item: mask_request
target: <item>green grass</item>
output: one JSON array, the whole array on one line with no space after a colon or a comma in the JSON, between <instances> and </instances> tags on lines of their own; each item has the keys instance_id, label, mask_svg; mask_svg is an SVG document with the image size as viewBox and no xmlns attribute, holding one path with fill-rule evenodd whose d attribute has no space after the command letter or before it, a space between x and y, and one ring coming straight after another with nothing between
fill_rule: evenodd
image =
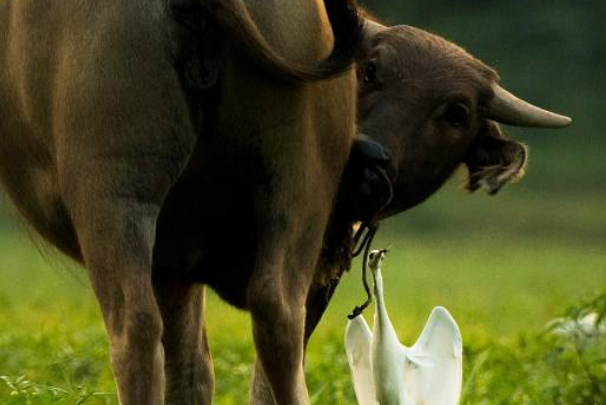
<instances>
[{"instance_id":1,"label":"green grass","mask_svg":"<svg viewBox=\"0 0 606 405\"><path fill-rule=\"evenodd\" d=\"M603 214L606 196L598 192L567 193L542 182L541 171L526 184L515 185L495 199L456 192L454 184L417 210L385 224L375 243L376 247L392 246L384 268L387 303L394 323L404 343L412 344L433 306L444 305L452 312L461 327L465 346L465 383L463 404L577 404L606 404L597 394L606 392L605 343L583 342L542 333L550 320L563 314L569 306L606 285L606 218ZM0 377L0 404L12 405L37 404L117 404L108 359L107 344L100 315L83 272L51 253L42 257L19 227L4 221L0 229ZM342 342L347 313L364 299L358 262L345 277L308 350L308 383L313 404L355 404ZM217 380L215 405L246 404L253 354L248 316L227 306L211 293L208 300L208 322Z\"/></svg>"}]
</instances>

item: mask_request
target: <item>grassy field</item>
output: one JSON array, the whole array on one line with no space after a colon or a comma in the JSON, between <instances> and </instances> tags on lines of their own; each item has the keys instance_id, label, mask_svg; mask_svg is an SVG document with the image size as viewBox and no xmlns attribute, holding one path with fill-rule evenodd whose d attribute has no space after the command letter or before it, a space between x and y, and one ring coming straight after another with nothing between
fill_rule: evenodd
<instances>
[{"instance_id":1,"label":"grassy field","mask_svg":"<svg viewBox=\"0 0 606 405\"><path fill-rule=\"evenodd\" d=\"M384 270L388 307L404 343L413 343L433 305L444 305L453 313L462 330L465 347L465 383L463 404L494 404L509 403L532 404L606 404L605 341L558 337L543 333L549 321L564 314L567 308L606 285L606 219L603 215L606 195L585 187L583 192L564 192L544 179L550 178L540 161L536 173L525 182L509 188L500 197L470 196L458 191L454 180L447 189L415 211L385 223L374 246L392 246ZM4 218L0 234L0 404L116 404L115 391L108 363L107 345L100 316L83 272L51 253L41 255L16 223ZM363 299L358 262L350 273L346 275L310 346L308 361L308 382L313 403L355 404L342 342L347 313ZM208 319L217 380L216 405L245 404L253 354L247 316L223 304L211 293L208 302ZM557 170L550 169L552 177L565 176Z\"/></svg>"}]
</instances>

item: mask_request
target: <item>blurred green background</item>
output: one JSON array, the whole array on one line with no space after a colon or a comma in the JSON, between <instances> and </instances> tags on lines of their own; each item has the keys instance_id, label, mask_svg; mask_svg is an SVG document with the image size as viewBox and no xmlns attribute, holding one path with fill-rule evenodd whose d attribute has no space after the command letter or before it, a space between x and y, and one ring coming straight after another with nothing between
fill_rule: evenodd
<instances>
[{"instance_id":1,"label":"blurred green background","mask_svg":"<svg viewBox=\"0 0 606 405\"><path fill-rule=\"evenodd\" d=\"M528 143L531 155L528 173L520 183L505 187L497 197L461 192L463 176L457 173L442 191L421 206L385 223L374 246L392 248L384 268L387 301L393 320L404 342L411 344L434 305L445 305L459 322L468 353L466 371L468 378L486 359L476 354L489 350L503 355L498 369L507 375L502 385L493 386L476 378L468 386L464 403L506 403L529 379L523 367L505 368L527 349L526 337L540 335L548 321L562 314L567 307L606 285L606 141L601 121L606 115L606 36L603 29L606 4L603 0L534 2L519 0L367 0L362 2L386 24L405 23L432 31L459 44L497 70L506 89L538 105L575 118L572 127L562 130L505 129L510 136ZM101 320L84 273L42 246L42 256L6 204L0 202L0 379L0 404L50 403L53 396L61 403L116 403ZM313 402L354 403L341 342L348 312L363 299L358 262L341 285L309 349L309 381ZM211 293L208 314L211 343L216 360L218 404L240 404L244 402L253 355L247 315L225 306ZM541 403L525 392L517 403ZM540 382L541 392L552 382Z\"/></svg>"}]
</instances>

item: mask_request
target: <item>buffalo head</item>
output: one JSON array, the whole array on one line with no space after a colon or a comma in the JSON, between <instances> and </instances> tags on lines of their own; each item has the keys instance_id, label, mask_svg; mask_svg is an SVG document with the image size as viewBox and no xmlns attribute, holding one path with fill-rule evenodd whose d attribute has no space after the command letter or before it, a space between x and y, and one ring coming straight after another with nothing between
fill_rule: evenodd
<instances>
[{"instance_id":1,"label":"buffalo head","mask_svg":"<svg viewBox=\"0 0 606 405\"><path fill-rule=\"evenodd\" d=\"M469 172L467 188L472 192L482 187L490 194L494 194L507 182L518 179L523 175L527 159L527 148L521 143L507 138L501 131L499 123L518 126L552 128L563 127L572 123L570 118L546 111L517 98L499 85L496 72L458 46L440 37L410 26L386 27L368 20L365 27L365 40L357 59L359 91L358 131L382 145L391 157L394 171L393 198L380 217L385 217L407 209L423 201L441 186L462 162Z\"/></svg>"}]
</instances>

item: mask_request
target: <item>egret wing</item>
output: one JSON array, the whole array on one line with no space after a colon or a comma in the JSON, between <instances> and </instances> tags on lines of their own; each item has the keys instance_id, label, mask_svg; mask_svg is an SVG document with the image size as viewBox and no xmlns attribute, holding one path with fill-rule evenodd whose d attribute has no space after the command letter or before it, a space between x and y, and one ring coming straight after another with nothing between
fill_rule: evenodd
<instances>
[{"instance_id":1,"label":"egret wing","mask_svg":"<svg viewBox=\"0 0 606 405\"><path fill-rule=\"evenodd\" d=\"M462 378L462 340L459 328L455 321L448 311L442 307L436 307L432 312L420 336L414 345L408 351L409 362L407 367L406 378L407 391L415 401L420 401L427 405L457 405L461 394Z\"/></svg>"},{"instance_id":2,"label":"egret wing","mask_svg":"<svg viewBox=\"0 0 606 405\"><path fill-rule=\"evenodd\" d=\"M349 365L353 381L355 393L359 405L376 405L376 398L372 375L371 354L371 348L372 334L363 316L359 315L348 322L345 334L345 346Z\"/></svg>"},{"instance_id":3,"label":"egret wing","mask_svg":"<svg viewBox=\"0 0 606 405\"><path fill-rule=\"evenodd\" d=\"M457 358L462 357L462 340L459 328L451 314L443 307L435 307L432 312L420 336L411 349L420 354L426 352L447 355Z\"/></svg>"}]
</instances>

